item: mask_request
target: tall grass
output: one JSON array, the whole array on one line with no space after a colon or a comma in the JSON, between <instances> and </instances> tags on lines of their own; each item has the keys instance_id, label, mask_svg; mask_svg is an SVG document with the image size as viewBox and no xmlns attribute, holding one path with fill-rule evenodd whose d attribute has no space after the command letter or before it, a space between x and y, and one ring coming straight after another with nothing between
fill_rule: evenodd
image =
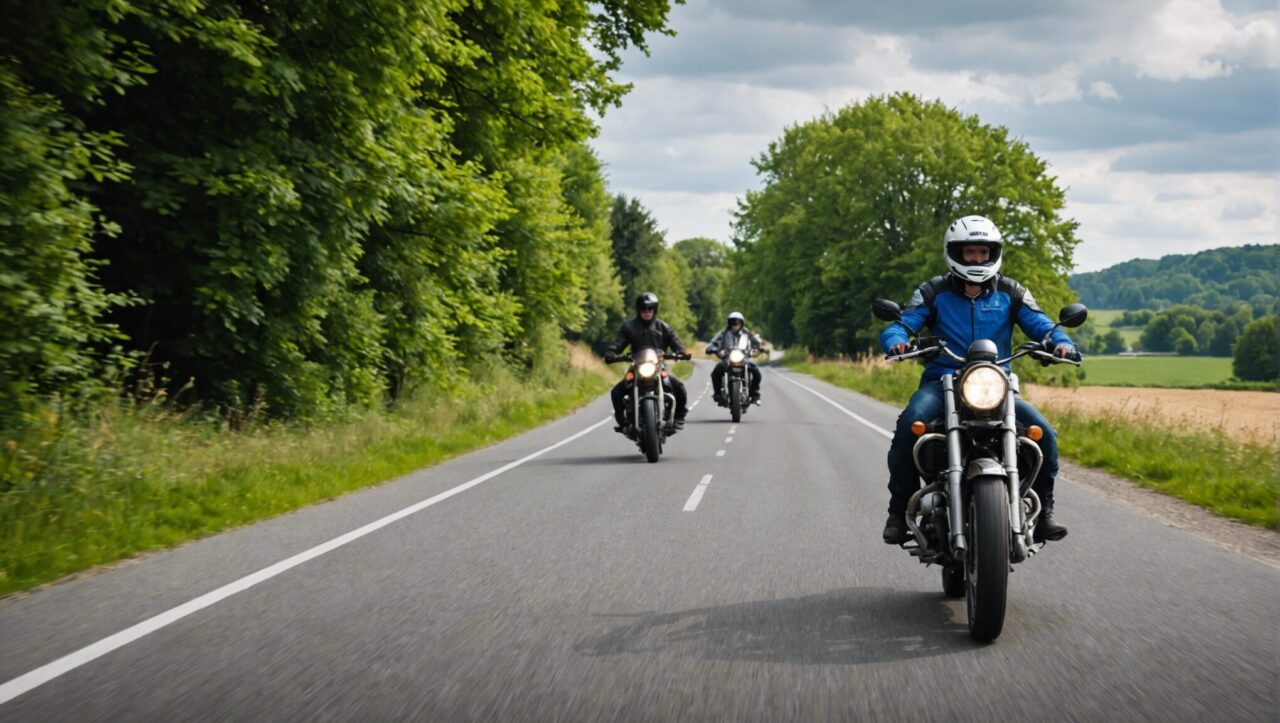
<instances>
[{"instance_id":1,"label":"tall grass","mask_svg":"<svg viewBox=\"0 0 1280 723\"><path fill-rule=\"evenodd\" d=\"M1188 501L1223 516L1277 530L1277 503L1280 498L1280 451L1274 447L1235 440L1214 429L1189 431L1135 423L1134 420L1048 408L1043 410L1058 431L1060 454L1080 464L1100 468L1143 486ZM794 360L783 361L789 368L896 405L904 405L918 385L919 366L893 365L877 360L853 361Z\"/></svg>"},{"instance_id":2,"label":"tall grass","mask_svg":"<svg viewBox=\"0 0 1280 723\"><path fill-rule=\"evenodd\" d=\"M614 378L601 364L581 361L590 355L575 353L576 365L551 365L521 377L498 365L448 391L421 392L391 410L354 412L344 419L304 427L262 422L234 432L221 423L182 416L161 405L105 404L89 422L68 423L50 409L30 422L21 433L0 442L0 594L23 589L84 569L262 519L365 487L519 433L556 417L602 394Z\"/></svg>"}]
</instances>

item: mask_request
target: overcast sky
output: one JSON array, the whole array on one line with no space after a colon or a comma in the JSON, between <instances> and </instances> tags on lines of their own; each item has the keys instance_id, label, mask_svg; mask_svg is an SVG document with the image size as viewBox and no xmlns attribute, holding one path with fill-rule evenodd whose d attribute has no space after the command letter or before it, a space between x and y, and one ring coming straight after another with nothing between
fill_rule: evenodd
<instances>
[{"instance_id":1,"label":"overcast sky","mask_svg":"<svg viewBox=\"0 0 1280 723\"><path fill-rule=\"evenodd\" d=\"M905 0L692 0L672 10L670 24L678 36L653 38L650 57L631 52L619 76L635 88L603 121L595 145L607 168L611 190L641 198L673 241L696 235L728 241L735 200L759 185L750 161L789 126L875 94L909 91L1006 126L1049 163L1067 193L1066 214L1080 222L1077 270L1095 270L1123 260L1247 243L1276 243L1280 204L1280 17L1275 1L1237 0L969 0L965 2Z\"/></svg>"}]
</instances>

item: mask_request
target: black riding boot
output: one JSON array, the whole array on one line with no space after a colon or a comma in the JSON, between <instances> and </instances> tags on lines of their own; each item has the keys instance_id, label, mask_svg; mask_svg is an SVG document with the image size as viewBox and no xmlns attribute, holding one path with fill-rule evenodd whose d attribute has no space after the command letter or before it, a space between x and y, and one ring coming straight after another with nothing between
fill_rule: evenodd
<instances>
[{"instance_id":1,"label":"black riding boot","mask_svg":"<svg viewBox=\"0 0 1280 723\"><path fill-rule=\"evenodd\" d=\"M1034 532L1034 538L1036 542L1059 541L1066 537L1069 529L1055 522L1052 506L1046 506L1038 518Z\"/></svg>"}]
</instances>

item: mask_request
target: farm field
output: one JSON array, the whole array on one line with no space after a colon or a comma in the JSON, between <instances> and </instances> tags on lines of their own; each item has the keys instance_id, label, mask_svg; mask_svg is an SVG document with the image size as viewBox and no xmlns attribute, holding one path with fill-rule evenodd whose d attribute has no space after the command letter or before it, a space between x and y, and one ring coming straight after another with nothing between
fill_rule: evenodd
<instances>
[{"instance_id":1,"label":"farm field","mask_svg":"<svg viewBox=\"0 0 1280 723\"><path fill-rule=\"evenodd\" d=\"M1227 382L1232 378L1232 359L1227 357L1207 357L1094 355L1087 357L1082 368L1086 374L1081 384L1089 386L1157 387L1200 387Z\"/></svg>"},{"instance_id":2,"label":"farm field","mask_svg":"<svg viewBox=\"0 0 1280 723\"><path fill-rule=\"evenodd\" d=\"M1113 418L1183 430L1220 430L1233 440L1280 447L1280 393L1202 389L1166 389L1127 387L1088 387L1068 388L1027 384L1025 392L1028 401L1054 409L1066 409L1089 415L1103 415Z\"/></svg>"},{"instance_id":3,"label":"farm field","mask_svg":"<svg viewBox=\"0 0 1280 723\"><path fill-rule=\"evenodd\" d=\"M1114 322L1123 314L1124 310L1089 310L1089 318L1098 329L1101 334L1105 334L1108 330L1113 328L1121 334L1126 343L1132 348L1140 340L1143 328L1138 326L1131 326L1125 327L1113 326Z\"/></svg>"}]
</instances>

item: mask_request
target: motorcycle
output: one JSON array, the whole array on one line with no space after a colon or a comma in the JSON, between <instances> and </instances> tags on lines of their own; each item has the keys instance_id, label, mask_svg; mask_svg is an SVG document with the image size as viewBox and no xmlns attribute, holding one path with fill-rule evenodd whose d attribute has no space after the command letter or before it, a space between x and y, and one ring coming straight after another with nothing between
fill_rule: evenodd
<instances>
[{"instance_id":1,"label":"motorcycle","mask_svg":"<svg viewBox=\"0 0 1280 723\"><path fill-rule=\"evenodd\" d=\"M666 438L675 433L674 420L675 398L666 382L669 372L661 361L689 359L689 355L659 353L657 349L647 348L636 351L633 355L606 360L610 363L631 362L624 379L630 383L624 407L625 421L621 433L635 441L649 463L655 463L659 460Z\"/></svg>"},{"instance_id":2,"label":"motorcycle","mask_svg":"<svg viewBox=\"0 0 1280 723\"><path fill-rule=\"evenodd\" d=\"M902 544L921 563L941 565L943 593L952 598L966 597L969 634L984 643L998 638L1004 624L1010 567L1034 556L1045 545L1034 541L1034 530L1043 506L1031 486L1044 460L1037 442L1044 434L1040 427L1018 428L1015 415L1015 395L1019 394L1019 377L1002 366L1028 354L1044 365L1066 363L1079 366L1080 362L1052 355L1050 338L1025 344L1009 357L998 360L997 344L988 339L975 340L961 357L937 337L918 337L905 353L885 357L897 361L920 357L931 359L943 353L963 366L941 377L945 412L942 420L913 420L911 429L917 438L912 451L916 466L926 484L910 497L905 516L916 545ZM1062 309L1055 327L1079 327L1088 316L1085 305L1072 304ZM893 302L877 298L872 305L876 318L898 323L915 335L901 320L901 309Z\"/></svg>"},{"instance_id":3,"label":"motorcycle","mask_svg":"<svg viewBox=\"0 0 1280 723\"><path fill-rule=\"evenodd\" d=\"M727 393L723 401L719 402L719 406L730 408L733 423L740 422L742 416L750 406L749 395L749 369L747 360L756 354L757 350L752 348L749 338L744 334L739 337L735 347L721 352L719 356L726 362L726 381Z\"/></svg>"}]
</instances>

